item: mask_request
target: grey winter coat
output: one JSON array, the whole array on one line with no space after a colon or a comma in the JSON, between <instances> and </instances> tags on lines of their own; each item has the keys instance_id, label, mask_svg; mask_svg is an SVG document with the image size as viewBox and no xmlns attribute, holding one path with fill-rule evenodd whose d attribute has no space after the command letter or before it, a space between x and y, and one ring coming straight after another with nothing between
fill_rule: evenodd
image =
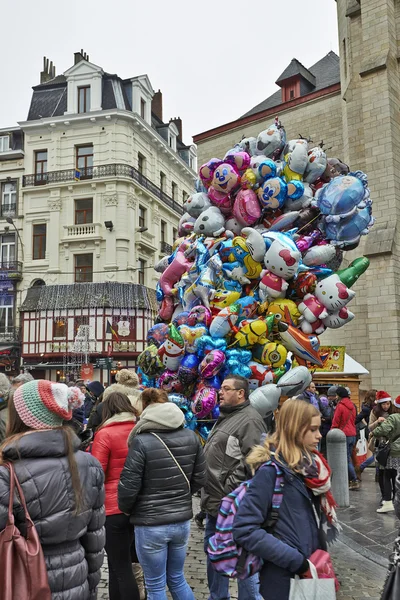
<instances>
[{"instance_id":1,"label":"grey winter coat","mask_svg":"<svg viewBox=\"0 0 400 600\"><path fill-rule=\"evenodd\" d=\"M259 444L263 433L267 431L266 425L258 412L247 402L230 409L229 412L221 412L218 420L209 434L204 450L207 466L207 481L202 492L202 510L217 518L221 499L252 475L245 462L245 458L255 444Z\"/></svg>"},{"instance_id":2,"label":"grey winter coat","mask_svg":"<svg viewBox=\"0 0 400 600\"><path fill-rule=\"evenodd\" d=\"M4 459L15 462L15 470L24 492L29 513L35 525L41 541L47 567L50 588L52 592L52 600L95 600L97 596L96 589L100 579L100 570L103 560L103 551L105 540L104 524L105 520L104 501L104 476L102 468L96 459L89 454L79 451L79 439L75 437L74 443L75 454L83 489L86 509L78 515L74 515L73 494L69 468L64 446L63 432L59 430L34 431L25 435L17 441L5 447L3 454ZM9 472L6 467L0 466L0 531L6 526L9 498ZM14 513L17 525L21 527L22 521L21 508L15 497L14 504Z\"/></svg>"}]
</instances>

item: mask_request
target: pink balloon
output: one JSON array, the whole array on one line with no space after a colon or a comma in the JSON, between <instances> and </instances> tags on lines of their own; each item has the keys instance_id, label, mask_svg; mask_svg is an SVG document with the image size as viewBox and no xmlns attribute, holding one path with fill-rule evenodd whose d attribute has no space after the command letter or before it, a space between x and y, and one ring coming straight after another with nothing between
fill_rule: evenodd
<instances>
[{"instance_id":1,"label":"pink balloon","mask_svg":"<svg viewBox=\"0 0 400 600\"><path fill-rule=\"evenodd\" d=\"M206 379L210 378L216 375L220 371L224 364L225 360L225 354L220 350L211 350L203 359L199 366L199 371L202 377Z\"/></svg>"},{"instance_id":2,"label":"pink balloon","mask_svg":"<svg viewBox=\"0 0 400 600\"><path fill-rule=\"evenodd\" d=\"M261 216L261 208L257 196L253 190L249 189L241 189L238 193L235 200L233 208L233 214L239 223L245 226L254 224Z\"/></svg>"},{"instance_id":3,"label":"pink balloon","mask_svg":"<svg viewBox=\"0 0 400 600\"><path fill-rule=\"evenodd\" d=\"M193 262L190 257L194 254L189 250L193 249L193 243L184 240L180 245L174 258L171 263L162 274L160 278L160 286L165 295L170 296L173 294L173 287L180 279L182 275L190 269L193 264Z\"/></svg>"},{"instance_id":4,"label":"pink balloon","mask_svg":"<svg viewBox=\"0 0 400 600\"><path fill-rule=\"evenodd\" d=\"M208 192L208 196L213 205L218 207L223 214L227 215L231 214L232 208L232 200L229 194L226 194L218 191L211 187Z\"/></svg>"},{"instance_id":5,"label":"pink balloon","mask_svg":"<svg viewBox=\"0 0 400 600\"><path fill-rule=\"evenodd\" d=\"M217 393L216 389L208 386L204 382L200 382L196 386L193 399L191 406L192 411L196 416L198 418L202 418L208 415L215 406L217 402Z\"/></svg>"}]
</instances>

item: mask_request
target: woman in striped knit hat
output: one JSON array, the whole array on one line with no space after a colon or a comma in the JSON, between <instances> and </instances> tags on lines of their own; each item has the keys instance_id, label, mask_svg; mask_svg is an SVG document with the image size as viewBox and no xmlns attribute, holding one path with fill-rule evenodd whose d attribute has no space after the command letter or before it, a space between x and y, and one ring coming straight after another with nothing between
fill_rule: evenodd
<instances>
[{"instance_id":1,"label":"woman in striped knit hat","mask_svg":"<svg viewBox=\"0 0 400 600\"><path fill-rule=\"evenodd\" d=\"M9 401L6 439L0 447L0 531L5 528L8 516L10 473L4 462L12 462L26 500L28 511L40 538L46 564L49 584L53 600L95 600L100 576L105 538L104 527L105 518L104 505L104 475L100 463L89 454L79 451L80 442L70 426L62 423L71 419L73 409L83 404L84 396L78 388L42 380L27 382L16 390ZM15 507L14 512L17 528L23 524L24 515Z\"/></svg>"}]
</instances>

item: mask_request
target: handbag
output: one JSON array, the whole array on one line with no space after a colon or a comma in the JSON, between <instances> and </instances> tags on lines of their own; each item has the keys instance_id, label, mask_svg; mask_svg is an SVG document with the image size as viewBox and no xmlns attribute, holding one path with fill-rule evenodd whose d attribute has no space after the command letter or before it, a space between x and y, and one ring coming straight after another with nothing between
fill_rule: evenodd
<instances>
[{"instance_id":1,"label":"handbag","mask_svg":"<svg viewBox=\"0 0 400 600\"><path fill-rule=\"evenodd\" d=\"M390 454L391 448L391 444L397 440L400 436L400 435L395 436L390 442L389 440L385 442L385 441L380 442L378 448L376 455L376 460L382 467L386 467L388 459Z\"/></svg>"},{"instance_id":2,"label":"handbag","mask_svg":"<svg viewBox=\"0 0 400 600\"><path fill-rule=\"evenodd\" d=\"M290 580L290 589L289 600L322 600L336 600L335 582L333 578L318 578L317 568L310 562L309 562L312 579L302 578L296 576Z\"/></svg>"},{"instance_id":3,"label":"handbag","mask_svg":"<svg viewBox=\"0 0 400 600\"><path fill-rule=\"evenodd\" d=\"M152 432L149 433L155 437L156 437L165 448L168 452L185 479L190 491L191 489L190 483L186 475L178 462L168 447L160 437L156 434Z\"/></svg>"},{"instance_id":4,"label":"handbag","mask_svg":"<svg viewBox=\"0 0 400 600\"><path fill-rule=\"evenodd\" d=\"M12 463L4 463L10 472L10 484L8 518L5 529L0 532L0 600L51 600L51 593L49 585L46 565L39 537L33 522L30 517L23 492L17 477ZM13 506L15 486L18 492L20 503L24 511L27 535L23 536L15 524L13 512Z\"/></svg>"},{"instance_id":5,"label":"handbag","mask_svg":"<svg viewBox=\"0 0 400 600\"><path fill-rule=\"evenodd\" d=\"M340 585L335 573L330 554L326 551L318 549L310 556L308 560L314 565L317 571L318 578L323 579L334 579L335 583L335 588L336 592L340 589ZM310 571L305 574L301 577L308 578L313 577Z\"/></svg>"},{"instance_id":6,"label":"handbag","mask_svg":"<svg viewBox=\"0 0 400 600\"><path fill-rule=\"evenodd\" d=\"M390 562L389 569L382 593L381 600L398 600L400 597L400 536L395 539L394 545L394 552L391 558Z\"/></svg>"}]
</instances>

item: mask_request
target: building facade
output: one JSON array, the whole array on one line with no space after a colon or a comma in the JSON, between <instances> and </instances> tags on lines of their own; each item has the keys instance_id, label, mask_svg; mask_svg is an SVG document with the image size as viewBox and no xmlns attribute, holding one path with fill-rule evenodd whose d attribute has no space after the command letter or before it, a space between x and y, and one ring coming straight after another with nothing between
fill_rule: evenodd
<instances>
[{"instance_id":1,"label":"building facade","mask_svg":"<svg viewBox=\"0 0 400 600\"><path fill-rule=\"evenodd\" d=\"M200 165L214 156L219 157L242 138L255 135L269 124L277 113L285 127L288 139L294 138L301 134L317 143L323 139L329 156L337 156L353 168L367 172L376 223L368 236L363 238L357 250L345 254L343 268L356 257L364 254L370 258L371 266L355 285L356 297L350 306L357 318L339 330L327 330L320 339L324 345L345 345L348 353L367 368L370 374L362 378L361 389L383 389L398 396L398 364L400 357L400 299L399 234L397 225L400 209L400 174L399 165L400 115L399 111L400 97L399 61L400 51L400 4L391 0L337 0L340 59L332 52L307 70L295 58L277 81L280 90L237 120L193 137L197 144Z\"/></svg>"},{"instance_id":2,"label":"building facade","mask_svg":"<svg viewBox=\"0 0 400 600\"><path fill-rule=\"evenodd\" d=\"M139 285L154 290L158 277L152 267L163 256L170 253L185 199L191 192L197 167L195 146L186 146L182 140L182 123L179 118L163 123L162 94L154 91L147 75L125 79L106 73L82 51L75 54L74 65L62 75L56 76L52 64L45 59L40 85L34 87L27 120L19 123L19 132L23 140L23 175L18 184L20 204L13 221L20 235L20 259L23 265L20 299L23 344L22 353L23 363L34 371L36 365L43 365L57 349L67 355L72 347L69 335L88 335L96 357L104 356L107 338L97 321L100 317L112 327L115 311L127 321L137 317L127 311L145 308L139 304L118 305L118 294L110 293L111 285L130 284L131 295ZM52 336L59 326L50 327L49 320L69 317L64 311L71 308L70 302L64 305L62 301L73 283L92 289L94 284L108 284L108 301L102 303L85 293L80 294L88 306L73 304L73 319L83 316L82 330L75 330L68 318L59 328L58 333L65 327L66 336ZM134 346L131 333L139 329L130 326L129 345L123 345L126 364L133 361L138 351ZM46 297L59 296L57 307L61 312L50 316ZM155 308L152 292L146 292L146 306ZM86 323L92 309L96 310L96 325ZM32 315L32 303L36 297L38 315ZM105 307L112 308L113 314L98 315ZM31 292L31 288L44 286L52 289ZM31 325L44 317L47 325ZM53 377L55 369L50 366L46 377ZM82 309L90 312L77 314Z\"/></svg>"}]
</instances>

